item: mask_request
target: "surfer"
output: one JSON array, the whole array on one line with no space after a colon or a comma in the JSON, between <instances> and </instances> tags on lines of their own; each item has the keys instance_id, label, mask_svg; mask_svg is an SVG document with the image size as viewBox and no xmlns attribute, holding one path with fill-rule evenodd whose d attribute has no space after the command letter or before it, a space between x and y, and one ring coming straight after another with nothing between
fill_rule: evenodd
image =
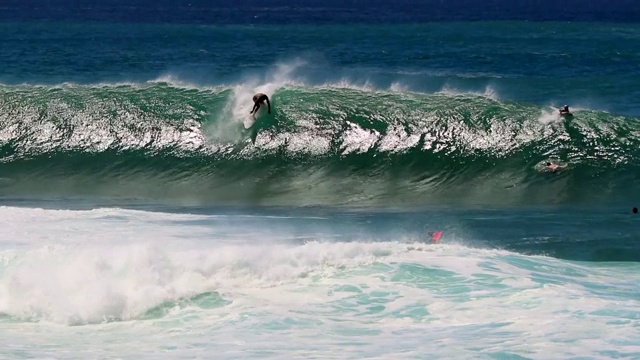
<instances>
[{"instance_id":1,"label":"surfer","mask_svg":"<svg viewBox=\"0 0 640 360\"><path fill-rule=\"evenodd\" d=\"M561 115L572 115L569 109L568 105L564 105L563 108L559 109L560 116Z\"/></svg>"},{"instance_id":2,"label":"surfer","mask_svg":"<svg viewBox=\"0 0 640 360\"><path fill-rule=\"evenodd\" d=\"M432 238L433 243L439 243L440 240L443 234L443 231L436 231L438 232L429 233L429 234Z\"/></svg>"},{"instance_id":3,"label":"surfer","mask_svg":"<svg viewBox=\"0 0 640 360\"><path fill-rule=\"evenodd\" d=\"M268 106L268 112L270 115L270 102L268 96L262 93L258 93L253 96L254 105L252 110L251 110L250 114L254 114L254 118L261 105L264 105L265 100Z\"/></svg>"}]
</instances>

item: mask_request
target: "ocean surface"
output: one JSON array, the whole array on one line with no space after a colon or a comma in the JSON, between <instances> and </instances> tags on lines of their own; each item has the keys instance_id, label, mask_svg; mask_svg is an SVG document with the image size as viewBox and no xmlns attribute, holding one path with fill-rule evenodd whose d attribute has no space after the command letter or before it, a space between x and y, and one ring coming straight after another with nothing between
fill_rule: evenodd
<instances>
[{"instance_id":1,"label":"ocean surface","mask_svg":"<svg viewBox=\"0 0 640 360\"><path fill-rule=\"evenodd\" d=\"M640 201L640 11L636 2L572 1L526 3L499 1L273 1L168 2L130 1L45 2L9 0L0 7L0 359L575 359L640 358L640 214L631 213ZM271 114L261 112L252 127L251 98L258 91L270 96ZM557 108L568 104L574 116L560 117ZM559 172L546 169L547 161L561 165ZM430 238L435 231L444 232L439 243Z\"/></svg>"}]
</instances>

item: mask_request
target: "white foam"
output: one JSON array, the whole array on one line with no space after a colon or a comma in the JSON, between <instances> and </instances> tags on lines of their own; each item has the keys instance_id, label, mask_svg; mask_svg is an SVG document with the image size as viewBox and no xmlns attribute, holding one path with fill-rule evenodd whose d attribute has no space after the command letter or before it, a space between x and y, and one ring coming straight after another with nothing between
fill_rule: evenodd
<instances>
[{"instance_id":1,"label":"white foam","mask_svg":"<svg viewBox=\"0 0 640 360\"><path fill-rule=\"evenodd\" d=\"M545 257L524 256L501 250L470 248L450 241L464 242L464 237L449 235L438 245L397 241L375 242L328 238L302 243L290 237L276 237L260 217L241 217L245 224L239 227L234 216L171 214L115 209L71 211L1 207L0 216L0 312L17 320L3 323L0 336L0 356L5 351L24 352L33 357L47 357L63 349L83 358L151 358L156 357L191 358L214 353L220 358L281 358L283 353L312 357L388 358L398 354L417 357L427 352L441 358L474 357L480 352L569 357L593 356L601 351L637 352L636 333L638 265L578 264ZM218 307L176 306L166 314L150 320L140 320L140 316L157 305L213 291L229 303ZM70 324L102 323L106 320L121 320L114 323L77 327L59 326ZM28 319L40 321L37 325L23 322Z\"/></svg>"},{"instance_id":2,"label":"white foam","mask_svg":"<svg viewBox=\"0 0 640 360\"><path fill-rule=\"evenodd\" d=\"M390 86L390 88L389 89L394 92L406 92L410 90L408 86L403 84L399 82L393 82Z\"/></svg>"},{"instance_id":3,"label":"white foam","mask_svg":"<svg viewBox=\"0 0 640 360\"><path fill-rule=\"evenodd\" d=\"M254 298L269 298L272 302L289 304L298 301L289 295L283 298L275 297L269 289L299 282L312 274L327 276L346 266L359 266L372 262L382 254L391 254L398 250L391 244L347 243L310 243L303 245L218 245L215 249L187 248L188 244L167 244L168 238L161 238L154 242L150 240L133 243L95 244L90 239L84 244L33 246L26 250L7 250L0 252L0 261L4 269L0 278L0 312L22 319L35 319L67 324L93 323L116 319L125 320L139 317L146 311L162 303L212 291L236 297L240 294L253 294Z\"/></svg>"},{"instance_id":4,"label":"white foam","mask_svg":"<svg viewBox=\"0 0 640 360\"><path fill-rule=\"evenodd\" d=\"M278 90L286 86L290 86L300 83L295 75L296 71L307 63L299 59L295 59L291 61L275 64L273 69L270 68L264 75L248 77L237 83L228 85L232 90L233 94L220 112L212 115L217 121L211 123L206 127L205 132L208 138L226 142L232 142L238 139L238 132L240 128L249 128L255 121L255 115L250 114L254 104L252 100L253 96L257 93L262 93L268 96L274 112L273 94ZM266 113L266 104L260 108L260 114Z\"/></svg>"},{"instance_id":5,"label":"white foam","mask_svg":"<svg viewBox=\"0 0 640 360\"><path fill-rule=\"evenodd\" d=\"M296 70L305 65L304 61L297 59L290 62L276 64L274 70L270 70L264 75L263 79L257 78L250 78L233 87L233 95L230 111L234 119L243 119L248 115L253 106L252 98L255 93L265 93L273 102L272 98L275 91L286 85L292 85L297 83L293 75Z\"/></svg>"},{"instance_id":6,"label":"white foam","mask_svg":"<svg viewBox=\"0 0 640 360\"><path fill-rule=\"evenodd\" d=\"M187 89L202 89L206 87L201 84L186 81L182 79L178 76L173 74L165 74L160 76L155 79L149 81L148 83L165 83L175 87Z\"/></svg>"},{"instance_id":7,"label":"white foam","mask_svg":"<svg viewBox=\"0 0 640 360\"><path fill-rule=\"evenodd\" d=\"M500 98L498 93L496 89L489 85L485 87L484 91L481 92L477 91L463 90L457 89L447 84L438 93L449 95L470 95L481 96L493 100L499 100Z\"/></svg>"},{"instance_id":8,"label":"white foam","mask_svg":"<svg viewBox=\"0 0 640 360\"><path fill-rule=\"evenodd\" d=\"M399 257L408 260L423 261L437 253L399 243L333 242L283 243L278 239L263 235L258 238L248 237L246 230L236 237L221 239L216 236L225 221L214 222L207 226L199 225L204 220L216 220L210 216L166 214L114 209L83 211L30 209L3 207L0 211L0 247L0 261L3 269L0 273L0 312L23 319L36 318L61 323L94 323L109 319L132 319L163 302L212 291L235 294L250 291L260 298L263 289L290 283L295 284L314 273L328 276L345 267L361 266L382 259Z\"/></svg>"},{"instance_id":9,"label":"white foam","mask_svg":"<svg viewBox=\"0 0 640 360\"><path fill-rule=\"evenodd\" d=\"M370 150L380 139L380 133L376 130L372 130L366 129L353 122L347 122L349 125L349 129L345 130L343 137L343 141L341 145L341 150L343 155L354 153L364 153Z\"/></svg>"},{"instance_id":10,"label":"white foam","mask_svg":"<svg viewBox=\"0 0 640 360\"><path fill-rule=\"evenodd\" d=\"M551 108L545 108L541 110L541 113L537 120L538 120L538 122L544 125L553 124L558 124L563 122L564 118L558 114L558 109L556 108L549 107Z\"/></svg>"},{"instance_id":11,"label":"white foam","mask_svg":"<svg viewBox=\"0 0 640 360\"><path fill-rule=\"evenodd\" d=\"M379 147L381 151L398 152L402 152L415 146L419 143L421 136L421 132L414 128L412 132L408 134L403 125L398 124L394 124L388 128L384 136L379 143Z\"/></svg>"},{"instance_id":12,"label":"white foam","mask_svg":"<svg viewBox=\"0 0 640 360\"><path fill-rule=\"evenodd\" d=\"M359 83L348 78L344 78L337 81L331 81L325 82L319 86L320 88L333 89L349 89L361 91L366 92L375 92L376 90L375 86L369 81L364 81Z\"/></svg>"}]
</instances>

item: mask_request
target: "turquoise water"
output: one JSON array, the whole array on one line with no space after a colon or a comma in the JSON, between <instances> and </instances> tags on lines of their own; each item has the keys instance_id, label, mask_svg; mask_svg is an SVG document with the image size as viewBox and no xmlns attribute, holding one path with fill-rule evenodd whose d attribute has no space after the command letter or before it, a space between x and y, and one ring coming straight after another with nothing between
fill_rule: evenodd
<instances>
[{"instance_id":1,"label":"turquoise water","mask_svg":"<svg viewBox=\"0 0 640 360\"><path fill-rule=\"evenodd\" d=\"M11 4L0 28L0 52L5 53L0 81L0 355L4 358L474 358L519 359L639 357L638 310L639 217L630 210L640 205L640 109L637 104L640 30L631 15L622 22L594 22L584 13L572 14L581 21L522 21L517 19L546 20L541 9L529 19L525 10L501 22L492 17L428 23L404 4L383 16L384 3L365 11L323 7L244 9L248 17L271 11L276 18L248 21L230 5L203 6L195 13L179 8L171 21L164 6L140 16L137 2L126 12L99 4L90 11L48 5L34 10ZM266 92L274 108L247 131L252 94ZM568 103L574 117L558 117L557 108ZM552 173L543 165L550 160L567 166ZM220 22L204 21L194 13L220 15ZM433 244L428 233L444 231L441 243Z\"/></svg>"},{"instance_id":2,"label":"turquoise water","mask_svg":"<svg viewBox=\"0 0 640 360\"><path fill-rule=\"evenodd\" d=\"M412 358L461 356L466 358L637 357L638 270L636 247L637 225L621 214L612 217L609 212L528 211L425 211L410 213L337 212L332 210L193 211L187 214L175 211L155 212L114 208L66 210L3 206L0 272L1 356L12 358L50 357L57 358L186 358L215 356L222 358L272 358L284 356L323 358ZM441 244L430 244L426 229L444 229ZM593 221L592 233L581 229Z\"/></svg>"}]
</instances>

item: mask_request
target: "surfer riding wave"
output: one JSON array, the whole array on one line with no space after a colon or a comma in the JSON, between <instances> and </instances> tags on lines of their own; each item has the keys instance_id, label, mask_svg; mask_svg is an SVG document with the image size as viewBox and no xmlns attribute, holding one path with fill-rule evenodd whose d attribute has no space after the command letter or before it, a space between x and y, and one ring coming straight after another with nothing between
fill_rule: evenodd
<instances>
[{"instance_id":1,"label":"surfer riding wave","mask_svg":"<svg viewBox=\"0 0 640 360\"><path fill-rule=\"evenodd\" d=\"M270 103L269 99L267 95L262 93L258 93L253 96L254 107L249 114L253 114L254 118L258 111L261 105L264 105L265 100L266 101L268 108L268 114L271 114L270 109Z\"/></svg>"}]
</instances>

